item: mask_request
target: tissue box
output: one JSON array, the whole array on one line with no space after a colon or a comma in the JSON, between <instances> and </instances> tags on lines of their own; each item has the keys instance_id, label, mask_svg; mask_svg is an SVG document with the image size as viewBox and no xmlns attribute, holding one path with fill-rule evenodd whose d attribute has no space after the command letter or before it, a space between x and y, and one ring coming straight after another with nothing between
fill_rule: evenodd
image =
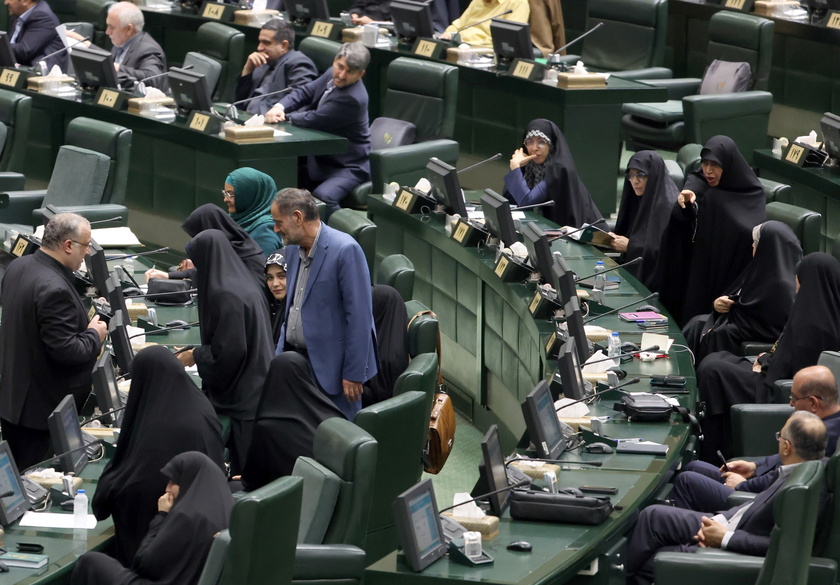
<instances>
[{"instance_id":1,"label":"tissue box","mask_svg":"<svg viewBox=\"0 0 840 585\"><path fill-rule=\"evenodd\" d=\"M142 303L133 303L125 305L128 311L129 317L131 322L136 322L139 317L148 317L148 309L146 305Z\"/></svg>"},{"instance_id":2,"label":"tissue box","mask_svg":"<svg viewBox=\"0 0 840 585\"><path fill-rule=\"evenodd\" d=\"M274 141L274 128L265 125L256 127L244 126L234 126L225 128L225 139L240 144L270 142Z\"/></svg>"},{"instance_id":3,"label":"tissue box","mask_svg":"<svg viewBox=\"0 0 840 585\"><path fill-rule=\"evenodd\" d=\"M577 89L600 88L606 87L606 79L603 75L595 73L580 74L572 73L558 73L558 79L557 86L562 88L571 89Z\"/></svg>"},{"instance_id":4,"label":"tissue box","mask_svg":"<svg viewBox=\"0 0 840 585\"><path fill-rule=\"evenodd\" d=\"M767 16L774 16L781 10L792 8L799 7L800 3L794 0L774 0L770 1L760 0L756 0L754 7L754 13L758 15Z\"/></svg>"},{"instance_id":5,"label":"tissue box","mask_svg":"<svg viewBox=\"0 0 840 585\"><path fill-rule=\"evenodd\" d=\"M52 488L62 491L64 487L61 477L55 478L48 478L34 477L31 475L27 475L28 478L42 487L48 490ZM81 477L73 477L72 482L75 489L78 489L82 487L83 481Z\"/></svg>"},{"instance_id":6,"label":"tissue box","mask_svg":"<svg viewBox=\"0 0 840 585\"><path fill-rule=\"evenodd\" d=\"M561 421L567 424L573 428L576 432L580 432L580 426L582 425L588 427L592 424L592 422L589 417L558 417Z\"/></svg>"},{"instance_id":7,"label":"tissue box","mask_svg":"<svg viewBox=\"0 0 840 585\"><path fill-rule=\"evenodd\" d=\"M158 107L169 107L174 108L175 104L174 99L170 97L152 98L138 98L129 98L127 111L130 113L139 114L144 111L148 111Z\"/></svg>"},{"instance_id":8,"label":"tissue box","mask_svg":"<svg viewBox=\"0 0 840 585\"><path fill-rule=\"evenodd\" d=\"M598 383L608 384L608 375L605 371L600 373L583 373L582 375L585 380L595 385Z\"/></svg>"},{"instance_id":9,"label":"tissue box","mask_svg":"<svg viewBox=\"0 0 840 585\"><path fill-rule=\"evenodd\" d=\"M360 27L348 27L341 30L341 42L345 43L348 42L358 42L362 41L363 27L359 26ZM379 38L387 37L389 33L388 29L379 27Z\"/></svg>"},{"instance_id":10,"label":"tissue box","mask_svg":"<svg viewBox=\"0 0 840 585\"><path fill-rule=\"evenodd\" d=\"M280 14L278 10L268 9L262 10L238 10L234 12L234 23L239 25L260 27L271 18Z\"/></svg>"},{"instance_id":11,"label":"tissue box","mask_svg":"<svg viewBox=\"0 0 840 585\"><path fill-rule=\"evenodd\" d=\"M561 469L559 465L553 464L546 464L536 467L515 461L513 461L509 465L514 466L534 480L543 480L545 473L550 471L559 476Z\"/></svg>"},{"instance_id":12,"label":"tissue box","mask_svg":"<svg viewBox=\"0 0 840 585\"><path fill-rule=\"evenodd\" d=\"M461 50L457 47L452 47L446 49L446 61L452 63L458 63L460 52ZM471 47L470 52L475 55L480 55L493 56L493 49L489 48L485 48Z\"/></svg>"},{"instance_id":13,"label":"tissue box","mask_svg":"<svg viewBox=\"0 0 840 585\"><path fill-rule=\"evenodd\" d=\"M454 515L448 512L443 513L452 518L463 526L469 531L481 532L482 536L482 540L491 540L499 535L499 518L494 516L486 516L480 519L474 518L468 518Z\"/></svg>"},{"instance_id":14,"label":"tissue box","mask_svg":"<svg viewBox=\"0 0 840 585\"><path fill-rule=\"evenodd\" d=\"M585 331L586 338L594 343L608 340L611 335L612 331L608 330L599 330L595 331Z\"/></svg>"},{"instance_id":15,"label":"tissue box","mask_svg":"<svg viewBox=\"0 0 840 585\"><path fill-rule=\"evenodd\" d=\"M61 76L32 76L27 79L27 89L31 91L41 92L52 83L75 83L75 78L65 75Z\"/></svg>"}]
</instances>

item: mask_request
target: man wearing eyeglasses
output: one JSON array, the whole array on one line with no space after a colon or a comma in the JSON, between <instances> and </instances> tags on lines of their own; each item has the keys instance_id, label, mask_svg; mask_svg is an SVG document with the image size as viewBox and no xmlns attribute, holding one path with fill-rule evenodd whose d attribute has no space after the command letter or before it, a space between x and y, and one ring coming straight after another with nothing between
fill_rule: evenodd
<instances>
[{"instance_id":1,"label":"man wearing eyeglasses","mask_svg":"<svg viewBox=\"0 0 840 585\"><path fill-rule=\"evenodd\" d=\"M689 463L684 471L675 478L672 498L674 505L683 508L697 510L713 510L725 508L728 496L735 490L758 494L773 483L780 461L779 455L771 455L754 461L738 460L729 462L719 468L707 463L698 461ZM840 433L840 407L836 382L831 370L824 366L812 366L801 370L794 376L790 397L790 404L797 411L809 411L821 418L826 426L828 438L825 453L827 457L833 455Z\"/></svg>"},{"instance_id":2,"label":"man wearing eyeglasses","mask_svg":"<svg viewBox=\"0 0 840 585\"><path fill-rule=\"evenodd\" d=\"M0 423L4 439L8 441L18 467L21 471L49 456L50 442L47 420L50 413L66 395L73 394L80 409L91 388L91 371L106 335L107 325L96 316L90 317L73 285L73 272L81 266L91 241L90 223L80 215L65 213L54 216L45 228L41 248L33 254L17 258L9 265L0 290L3 312L0 328Z\"/></svg>"}]
</instances>

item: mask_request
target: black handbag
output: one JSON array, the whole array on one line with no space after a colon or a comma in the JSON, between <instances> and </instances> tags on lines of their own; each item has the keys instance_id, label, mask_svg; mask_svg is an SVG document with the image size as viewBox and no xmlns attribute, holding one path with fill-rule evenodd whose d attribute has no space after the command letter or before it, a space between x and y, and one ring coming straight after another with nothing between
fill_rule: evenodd
<instances>
[{"instance_id":1,"label":"black handbag","mask_svg":"<svg viewBox=\"0 0 840 585\"><path fill-rule=\"evenodd\" d=\"M652 422L659 421L668 421L674 408L669 402L660 396L653 394L633 394L623 396L620 402L614 404L614 410L625 413L627 420Z\"/></svg>"},{"instance_id":2,"label":"black handbag","mask_svg":"<svg viewBox=\"0 0 840 585\"><path fill-rule=\"evenodd\" d=\"M510 514L513 519L589 525L600 525L612 512L614 508L609 499L589 496L579 496L568 494L553 494L540 491L520 490L514 490L510 498Z\"/></svg>"},{"instance_id":3,"label":"black handbag","mask_svg":"<svg viewBox=\"0 0 840 585\"><path fill-rule=\"evenodd\" d=\"M150 280L148 284L148 292L146 296L147 299L160 305L168 305L179 306L189 304L192 299L190 289L190 283L185 280L175 280L155 278Z\"/></svg>"}]
</instances>

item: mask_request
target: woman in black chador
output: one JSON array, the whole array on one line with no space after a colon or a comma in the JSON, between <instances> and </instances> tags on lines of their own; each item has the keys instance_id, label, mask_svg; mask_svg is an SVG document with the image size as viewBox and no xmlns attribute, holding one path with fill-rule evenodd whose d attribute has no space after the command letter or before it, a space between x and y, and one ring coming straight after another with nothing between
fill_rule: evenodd
<instances>
[{"instance_id":1,"label":"woman in black chador","mask_svg":"<svg viewBox=\"0 0 840 585\"><path fill-rule=\"evenodd\" d=\"M753 229L753 258L741 274L713 304L713 313L694 316L683 329L688 345L693 350L697 364L708 354L718 351L739 352L742 341L750 341L772 343L777 340L789 316L795 293L795 270L802 258L801 246L796 236L790 228L778 221L769 221Z\"/></svg>"},{"instance_id":2,"label":"woman in black chador","mask_svg":"<svg viewBox=\"0 0 840 585\"><path fill-rule=\"evenodd\" d=\"M718 352L709 354L697 370L697 380L700 400L706 402L706 419L703 424L705 439L702 444L704 461L714 462L715 450L720 449L726 454L730 447L729 432L729 410L731 405L745 403L766 403L771 401L774 382L780 379L789 379L802 368L816 365L821 351L840 349L840 261L825 253L811 253L802 260L796 270L796 284L798 288L790 315L773 351L760 355L755 364L727 352Z\"/></svg>"},{"instance_id":3,"label":"woman in black chador","mask_svg":"<svg viewBox=\"0 0 840 585\"><path fill-rule=\"evenodd\" d=\"M658 264L653 282L653 289L659 291L661 301L678 323L685 324L691 317L705 312L725 288L733 282L749 263L751 234L752 228L766 220L764 191L760 182L731 139L725 136L715 136L708 141L701 152L701 171L690 173L673 209L668 226L663 234Z\"/></svg>"},{"instance_id":4,"label":"woman in black chador","mask_svg":"<svg viewBox=\"0 0 840 585\"><path fill-rule=\"evenodd\" d=\"M514 152L510 160L510 171L504 178L505 184L504 195L518 205L529 205L551 201L555 202L553 206L542 208L545 216L561 226L579 227L584 223L595 224L602 228L606 225L589 192L578 174L569 146L557 125L547 119L535 119L528 124L523 139L523 145Z\"/></svg>"},{"instance_id":5,"label":"woman in black chador","mask_svg":"<svg viewBox=\"0 0 840 585\"><path fill-rule=\"evenodd\" d=\"M665 163L660 155L652 151L641 151L633 155L628 163L614 234L613 249L623 253L621 261L626 262L641 258L642 263L628 266L627 270L649 288L653 280L653 274L659 254L661 238L679 191L668 173Z\"/></svg>"},{"instance_id":6,"label":"woman in black chador","mask_svg":"<svg viewBox=\"0 0 840 585\"><path fill-rule=\"evenodd\" d=\"M240 471L248 448L252 426L268 366L274 352L264 276L260 285L256 283L224 234L218 230L210 229L200 232L186 247L197 269L198 309L201 339L201 346L178 354L178 359L186 366L197 365L203 388L217 413L231 417L231 433L229 443L232 470Z\"/></svg>"},{"instance_id":7,"label":"woman in black chador","mask_svg":"<svg viewBox=\"0 0 840 585\"><path fill-rule=\"evenodd\" d=\"M185 372L183 367L167 347L153 346L139 352L132 363L133 376L120 435L115 454L100 477L92 502L92 511L100 521L111 515L115 526L114 548L116 559L126 566L130 565L156 511L156 503L167 482L160 469L177 454L189 451L199 451L209 456L219 469L223 468L223 448L220 423L210 403Z\"/></svg>"},{"instance_id":8,"label":"woman in black chador","mask_svg":"<svg viewBox=\"0 0 840 585\"><path fill-rule=\"evenodd\" d=\"M198 582L214 537L220 531L228 527L233 503L233 499L224 475L215 462L200 452L187 452L176 456L159 471L168 481L157 502L157 511L129 569L113 558L98 552L85 553L78 561L71 577L71 585L193 585Z\"/></svg>"},{"instance_id":9,"label":"woman in black chador","mask_svg":"<svg viewBox=\"0 0 840 585\"><path fill-rule=\"evenodd\" d=\"M393 396L394 387L397 379L405 370L410 360L406 347L406 333L408 322L405 303L399 293L392 287L385 285L373 285L372 290L372 310L376 329L378 354L380 365L377 375L364 384L362 402L363 408Z\"/></svg>"}]
</instances>

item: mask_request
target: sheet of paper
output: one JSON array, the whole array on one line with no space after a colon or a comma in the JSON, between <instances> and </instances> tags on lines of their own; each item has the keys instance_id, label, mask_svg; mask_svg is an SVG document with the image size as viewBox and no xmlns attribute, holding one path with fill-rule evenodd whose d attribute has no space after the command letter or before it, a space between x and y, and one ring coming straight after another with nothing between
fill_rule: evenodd
<instances>
[{"instance_id":1,"label":"sheet of paper","mask_svg":"<svg viewBox=\"0 0 840 585\"><path fill-rule=\"evenodd\" d=\"M142 244L128 226L123 227L105 228L92 229L91 234L92 238L103 248L142 246ZM35 236L39 238L43 238L44 226L38 226L35 231Z\"/></svg>"},{"instance_id":2,"label":"sheet of paper","mask_svg":"<svg viewBox=\"0 0 840 585\"><path fill-rule=\"evenodd\" d=\"M521 211L511 211L512 220L513 219L521 219L519 220L525 219L525 212Z\"/></svg>"},{"instance_id":3,"label":"sheet of paper","mask_svg":"<svg viewBox=\"0 0 840 585\"><path fill-rule=\"evenodd\" d=\"M73 513L39 513L27 511L20 521L20 526L25 527L50 528L67 528L71 529L75 528L74 523L74 517ZM88 514L85 529L90 530L96 527L97 521L94 515Z\"/></svg>"},{"instance_id":4,"label":"sheet of paper","mask_svg":"<svg viewBox=\"0 0 840 585\"><path fill-rule=\"evenodd\" d=\"M57 26L56 25L55 29L64 47L68 47L70 42L67 36L66 31L66 24L61 24Z\"/></svg>"},{"instance_id":5,"label":"sheet of paper","mask_svg":"<svg viewBox=\"0 0 840 585\"><path fill-rule=\"evenodd\" d=\"M276 137L291 136L292 134L284 130L275 127L274 132L274 137Z\"/></svg>"}]
</instances>

